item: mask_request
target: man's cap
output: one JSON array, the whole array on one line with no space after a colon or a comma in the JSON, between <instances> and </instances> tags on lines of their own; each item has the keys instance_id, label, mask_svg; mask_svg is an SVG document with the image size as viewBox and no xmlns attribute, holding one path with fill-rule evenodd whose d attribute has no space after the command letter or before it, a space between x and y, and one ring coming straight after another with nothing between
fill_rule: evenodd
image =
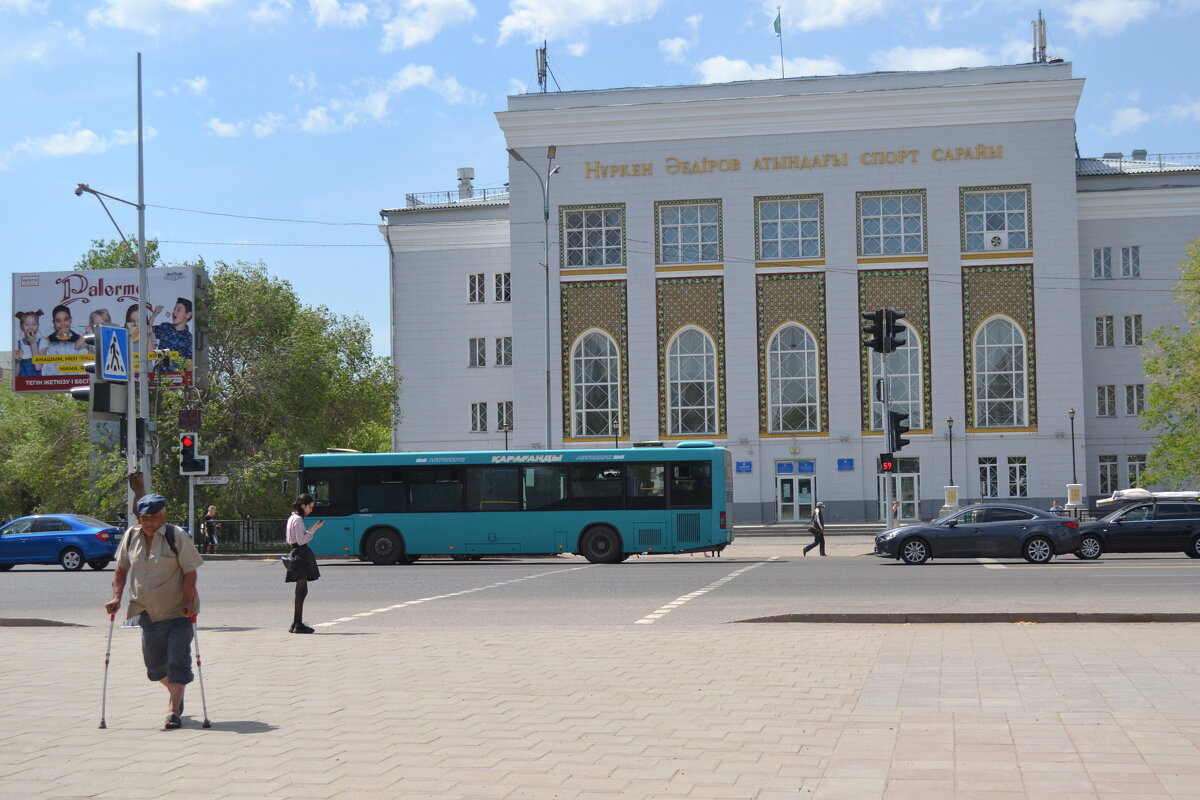
<instances>
[{"instance_id":1,"label":"man's cap","mask_svg":"<svg viewBox=\"0 0 1200 800\"><path fill-rule=\"evenodd\" d=\"M825 505L823 501L818 501L816 504L816 506L820 507L824 507Z\"/></svg>"},{"instance_id":2,"label":"man's cap","mask_svg":"<svg viewBox=\"0 0 1200 800\"><path fill-rule=\"evenodd\" d=\"M164 509L166 505L166 499L162 495L156 494L150 494L142 497L137 501L136 508L138 516L142 516L156 513Z\"/></svg>"}]
</instances>

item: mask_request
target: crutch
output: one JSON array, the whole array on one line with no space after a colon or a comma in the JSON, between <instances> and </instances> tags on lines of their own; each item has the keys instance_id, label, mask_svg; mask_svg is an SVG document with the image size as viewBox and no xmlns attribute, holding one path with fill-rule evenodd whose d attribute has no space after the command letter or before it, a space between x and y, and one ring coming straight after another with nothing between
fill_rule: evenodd
<instances>
[{"instance_id":1,"label":"crutch","mask_svg":"<svg viewBox=\"0 0 1200 800\"><path fill-rule=\"evenodd\" d=\"M201 727L206 729L211 728L211 723L208 718L205 693L203 680L202 665L198 633L198 626L196 623L196 616L192 616L190 619L193 624L196 649L196 661L202 700L202 708L204 716L203 722Z\"/></svg>"},{"instance_id":2,"label":"crutch","mask_svg":"<svg viewBox=\"0 0 1200 800\"><path fill-rule=\"evenodd\" d=\"M110 614L110 625L104 665L104 674L102 694L102 713L99 728L104 730L107 727L105 718L106 708L106 699L107 681L109 669L112 635L115 622L115 612Z\"/></svg>"}]
</instances>

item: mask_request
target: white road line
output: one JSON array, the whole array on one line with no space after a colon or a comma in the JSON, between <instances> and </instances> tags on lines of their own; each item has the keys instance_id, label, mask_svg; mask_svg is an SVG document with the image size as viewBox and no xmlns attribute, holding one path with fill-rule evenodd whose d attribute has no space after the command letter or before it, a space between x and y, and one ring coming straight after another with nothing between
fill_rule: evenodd
<instances>
[{"instance_id":1,"label":"white road line","mask_svg":"<svg viewBox=\"0 0 1200 800\"><path fill-rule=\"evenodd\" d=\"M667 614L694 599L718 588L743 574L768 562L758 562L739 569L701 589L678 598L640 619L633 624L652 624ZM779 556L772 556L768 561L775 561Z\"/></svg>"},{"instance_id":2,"label":"white road line","mask_svg":"<svg viewBox=\"0 0 1200 800\"><path fill-rule=\"evenodd\" d=\"M328 628L346 622L353 621L370 616L421 604L435 600L451 598L484 591L522 582L545 576L579 570L588 567L576 567L546 572L450 593L411 600L390 606L356 614L321 623L316 623L313 627Z\"/></svg>"},{"instance_id":3,"label":"white road line","mask_svg":"<svg viewBox=\"0 0 1200 800\"><path fill-rule=\"evenodd\" d=\"M998 563L996 559L986 558L977 558L976 560L987 568L992 569L1008 569L1007 565Z\"/></svg>"}]
</instances>

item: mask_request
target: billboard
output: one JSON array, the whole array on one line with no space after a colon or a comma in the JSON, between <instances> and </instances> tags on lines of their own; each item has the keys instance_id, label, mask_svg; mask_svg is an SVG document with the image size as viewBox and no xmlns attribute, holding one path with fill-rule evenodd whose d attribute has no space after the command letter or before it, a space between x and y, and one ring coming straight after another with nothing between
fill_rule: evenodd
<instances>
[{"instance_id":1,"label":"billboard","mask_svg":"<svg viewBox=\"0 0 1200 800\"><path fill-rule=\"evenodd\" d=\"M84 343L83 334L98 333L101 324L122 325L128 329L135 368L139 361L141 335L148 335L150 350L170 351L152 361L149 378L150 386L193 386L203 360L203 343L197 335L195 300L198 286L203 279L202 271L193 267L153 268L147 270L148 301L143 309L138 297L138 269L117 269L13 274L13 356L10 362L14 391L65 391L90 382L83 365L94 357Z\"/></svg>"}]
</instances>

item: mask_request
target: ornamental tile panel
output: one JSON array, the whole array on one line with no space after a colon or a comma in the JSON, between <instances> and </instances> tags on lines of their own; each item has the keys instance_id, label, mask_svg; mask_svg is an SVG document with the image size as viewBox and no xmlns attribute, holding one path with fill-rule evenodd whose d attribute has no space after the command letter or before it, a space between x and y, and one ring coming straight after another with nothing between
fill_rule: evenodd
<instances>
[{"instance_id":1,"label":"ornamental tile panel","mask_svg":"<svg viewBox=\"0 0 1200 800\"><path fill-rule=\"evenodd\" d=\"M660 435L666 435L669 430L667 401L666 348L671 339L682 327L695 326L705 331L715 343L717 363L717 392L718 436L724 436L727 430L726 415L726 384L723 281L722 277L692 277L688 278L664 278L656 280L657 310L659 424Z\"/></svg>"},{"instance_id":2,"label":"ornamental tile panel","mask_svg":"<svg viewBox=\"0 0 1200 800\"><path fill-rule=\"evenodd\" d=\"M612 337L620 351L620 419L622 432L629 432L629 390L627 296L627 284L622 280L568 282L561 285L561 373L563 377L560 386L564 438L571 438L571 407L570 364L571 348L580 335L591 329L601 329Z\"/></svg>"},{"instance_id":3,"label":"ornamental tile panel","mask_svg":"<svg viewBox=\"0 0 1200 800\"><path fill-rule=\"evenodd\" d=\"M1026 383L1028 394L1028 428L1037 427L1036 347L1034 324L1033 264L1014 265L962 266L963 327L967 428L976 428L974 382L974 336L981 324L990 317L999 314L1008 316L1020 327L1026 338Z\"/></svg>"},{"instance_id":4,"label":"ornamental tile panel","mask_svg":"<svg viewBox=\"0 0 1200 800\"><path fill-rule=\"evenodd\" d=\"M860 314L888 308L905 313L903 324L918 335L921 343L922 375L922 414L926 429L932 426L931 345L931 328L928 273L927 268L892 268L884 269L860 270L858 274L859 292L859 329L866 325ZM863 431L871 431L870 416L872 392L870 384L870 356L873 352L862 345L860 336L859 356L860 362L860 424Z\"/></svg>"},{"instance_id":5,"label":"ornamental tile panel","mask_svg":"<svg viewBox=\"0 0 1200 800\"><path fill-rule=\"evenodd\" d=\"M770 273L758 275L756 291L757 316L759 431L764 434L769 432L768 344L772 335L784 324L794 322L807 328L816 339L820 354L820 430L816 433L828 433L829 410L828 405L827 360L826 275L822 272L792 273Z\"/></svg>"}]
</instances>

